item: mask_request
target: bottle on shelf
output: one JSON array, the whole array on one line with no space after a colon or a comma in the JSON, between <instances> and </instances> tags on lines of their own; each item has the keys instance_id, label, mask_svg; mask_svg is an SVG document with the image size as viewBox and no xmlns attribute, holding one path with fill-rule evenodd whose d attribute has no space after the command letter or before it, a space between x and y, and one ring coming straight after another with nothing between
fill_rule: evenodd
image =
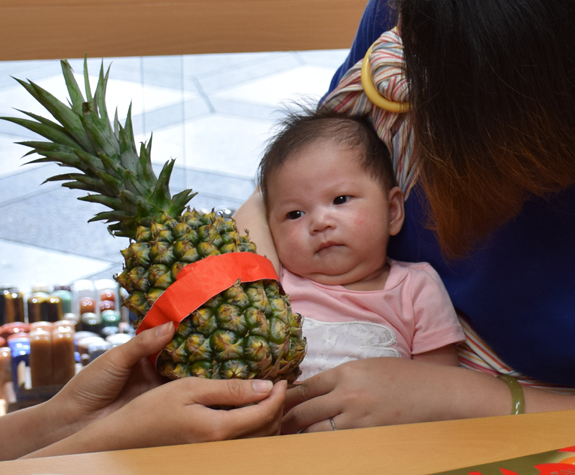
<instances>
[{"instance_id":1,"label":"bottle on shelf","mask_svg":"<svg viewBox=\"0 0 575 475\"><path fill-rule=\"evenodd\" d=\"M63 317L62 321L64 321L74 325L75 332L76 331L80 331L80 326L81 324L79 316L73 313L67 313L63 315Z\"/></svg>"},{"instance_id":2,"label":"bottle on shelf","mask_svg":"<svg viewBox=\"0 0 575 475\"><path fill-rule=\"evenodd\" d=\"M50 295L54 297L58 297L62 304L62 311L64 314L73 313L72 302L72 292L67 288L61 288L64 286L55 286L53 290Z\"/></svg>"},{"instance_id":3,"label":"bottle on shelf","mask_svg":"<svg viewBox=\"0 0 575 475\"><path fill-rule=\"evenodd\" d=\"M49 285L43 282L40 282L35 284L31 287L31 294L42 294L47 297L50 293L50 290Z\"/></svg>"},{"instance_id":4,"label":"bottle on shelf","mask_svg":"<svg viewBox=\"0 0 575 475\"><path fill-rule=\"evenodd\" d=\"M100 336L96 334L89 332L82 332L84 331L76 333L76 347L80 357L81 362L84 366L90 362L90 358L89 349L90 345L98 343L100 344L106 341Z\"/></svg>"},{"instance_id":5,"label":"bottle on shelf","mask_svg":"<svg viewBox=\"0 0 575 475\"><path fill-rule=\"evenodd\" d=\"M99 309L101 313L107 311L115 311L116 309L116 305L114 301L105 300L101 300L100 302Z\"/></svg>"},{"instance_id":6,"label":"bottle on shelf","mask_svg":"<svg viewBox=\"0 0 575 475\"><path fill-rule=\"evenodd\" d=\"M121 316L119 312L115 310L106 310L101 312L102 323L103 327L119 327L121 320Z\"/></svg>"},{"instance_id":7,"label":"bottle on shelf","mask_svg":"<svg viewBox=\"0 0 575 475\"><path fill-rule=\"evenodd\" d=\"M65 384L75 375L75 351L74 336L75 332L72 325L56 325L52 333L53 357L53 384Z\"/></svg>"},{"instance_id":8,"label":"bottle on shelf","mask_svg":"<svg viewBox=\"0 0 575 475\"><path fill-rule=\"evenodd\" d=\"M86 313L95 313L96 311L96 302L94 298L92 297L83 297L79 299L79 314L82 315Z\"/></svg>"},{"instance_id":9,"label":"bottle on shelf","mask_svg":"<svg viewBox=\"0 0 575 475\"><path fill-rule=\"evenodd\" d=\"M53 384L53 354L52 333L40 327L39 327L29 334L30 342L30 353L29 362L31 377L31 384L33 388Z\"/></svg>"},{"instance_id":10,"label":"bottle on shelf","mask_svg":"<svg viewBox=\"0 0 575 475\"><path fill-rule=\"evenodd\" d=\"M19 322L25 323L24 296L17 288L11 287L1 291L1 296L0 324Z\"/></svg>"},{"instance_id":11,"label":"bottle on shelf","mask_svg":"<svg viewBox=\"0 0 575 475\"><path fill-rule=\"evenodd\" d=\"M96 359L96 358L109 350L113 347L112 343L107 341L103 340L100 342L94 342L88 346L88 351L89 357L91 362Z\"/></svg>"},{"instance_id":12,"label":"bottle on shelf","mask_svg":"<svg viewBox=\"0 0 575 475\"><path fill-rule=\"evenodd\" d=\"M0 326L4 324L6 322L5 319L5 295L11 291L12 287L12 286L8 284L3 284L1 285L0 286Z\"/></svg>"},{"instance_id":13,"label":"bottle on shelf","mask_svg":"<svg viewBox=\"0 0 575 475\"><path fill-rule=\"evenodd\" d=\"M117 302L118 286L117 282L111 279L99 279L94 282L94 284L99 301L108 301Z\"/></svg>"},{"instance_id":14,"label":"bottle on shelf","mask_svg":"<svg viewBox=\"0 0 575 475\"><path fill-rule=\"evenodd\" d=\"M29 366L30 348L30 339L27 333L15 333L7 338L9 348L10 348L12 357L11 360L11 371L15 394L18 396L20 388L25 388L30 386L29 375L28 371Z\"/></svg>"},{"instance_id":15,"label":"bottle on shelf","mask_svg":"<svg viewBox=\"0 0 575 475\"><path fill-rule=\"evenodd\" d=\"M12 323L7 323L0 327L0 336L7 340L11 336L14 334L23 334L29 332L29 326L27 323L19 322L10 322Z\"/></svg>"},{"instance_id":16,"label":"bottle on shelf","mask_svg":"<svg viewBox=\"0 0 575 475\"><path fill-rule=\"evenodd\" d=\"M12 360L11 352L10 348L6 346L2 346L0 349L0 399L5 399L4 392L4 385L12 381L11 358Z\"/></svg>"},{"instance_id":17,"label":"bottle on shelf","mask_svg":"<svg viewBox=\"0 0 575 475\"><path fill-rule=\"evenodd\" d=\"M47 309L45 305L48 298L47 294L37 292L30 295L27 300L28 322L31 323L35 322L48 321L47 314Z\"/></svg>"},{"instance_id":18,"label":"bottle on shelf","mask_svg":"<svg viewBox=\"0 0 575 475\"><path fill-rule=\"evenodd\" d=\"M72 288L73 308L72 312L78 314L76 315L81 315L82 312L80 311L81 307L80 303L81 299L86 298L92 298L95 303L96 294L96 290L94 284L91 280L85 279L80 279L82 280L75 281L71 287Z\"/></svg>"},{"instance_id":19,"label":"bottle on shelf","mask_svg":"<svg viewBox=\"0 0 575 475\"><path fill-rule=\"evenodd\" d=\"M125 343L131 339L132 337L133 336L126 333L117 333L113 335L106 336L105 340L112 344L112 347L118 346Z\"/></svg>"},{"instance_id":20,"label":"bottle on shelf","mask_svg":"<svg viewBox=\"0 0 575 475\"><path fill-rule=\"evenodd\" d=\"M102 317L96 313L90 312L85 313L81 314L81 330L86 331L95 332L93 333L99 334L102 328Z\"/></svg>"},{"instance_id":21,"label":"bottle on shelf","mask_svg":"<svg viewBox=\"0 0 575 475\"><path fill-rule=\"evenodd\" d=\"M54 324L52 322L42 321L37 321L39 322L34 322L29 324L29 332L31 333L37 330L43 330L47 332L52 332L54 328Z\"/></svg>"},{"instance_id":22,"label":"bottle on shelf","mask_svg":"<svg viewBox=\"0 0 575 475\"><path fill-rule=\"evenodd\" d=\"M62 301L59 297L51 295L49 296L44 304L46 309L46 315L47 321L52 322L56 322L62 319L64 314L63 309Z\"/></svg>"}]
</instances>

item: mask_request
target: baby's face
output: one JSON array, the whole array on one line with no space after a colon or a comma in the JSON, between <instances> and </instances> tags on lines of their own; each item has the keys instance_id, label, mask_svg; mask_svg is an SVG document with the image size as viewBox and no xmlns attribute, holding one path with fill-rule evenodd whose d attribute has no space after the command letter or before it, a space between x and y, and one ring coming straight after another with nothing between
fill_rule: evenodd
<instances>
[{"instance_id":1,"label":"baby's face","mask_svg":"<svg viewBox=\"0 0 575 475\"><path fill-rule=\"evenodd\" d=\"M395 233L400 230L390 229L390 206L388 202L388 193L361 166L356 150L349 150L325 140L310 145L290 156L287 162L269 178L268 189L269 224L280 261L291 272L326 285L344 285L370 279L385 267L387 244L390 232Z\"/></svg>"}]
</instances>

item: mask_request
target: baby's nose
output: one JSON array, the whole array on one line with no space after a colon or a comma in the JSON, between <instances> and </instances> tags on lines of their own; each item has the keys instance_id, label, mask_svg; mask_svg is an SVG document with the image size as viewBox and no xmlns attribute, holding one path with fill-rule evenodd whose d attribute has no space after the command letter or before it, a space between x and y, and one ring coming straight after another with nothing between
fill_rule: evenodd
<instances>
[{"instance_id":1,"label":"baby's nose","mask_svg":"<svg viewBox=\"0 0 575 475\"><path fill-rule=\"evenodd\" d=\"M324 231L335 226L334 220L332 219L331 214L327 211L319 211L314 214L312 221L312 225L311 227L312 233L316 233Z\"/></svg>"}]
</instances>

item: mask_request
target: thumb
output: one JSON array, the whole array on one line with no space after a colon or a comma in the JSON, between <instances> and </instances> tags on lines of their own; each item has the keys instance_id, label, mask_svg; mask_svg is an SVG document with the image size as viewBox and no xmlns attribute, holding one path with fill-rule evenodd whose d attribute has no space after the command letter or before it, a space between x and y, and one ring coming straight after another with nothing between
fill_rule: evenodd
<instances>
[{"instance_id":1,"label":"thumb","mask_svg":"<svg viewBox=\"0 0 575 475\"><path fill-rule=\"evenodd\" d=\"M106 358L99 357L91 363L111 364L119 368L126 369L130 369L143 358L147 356L158 352L167 344L171 341L176 329L171 321L160 326L148 329L142 332L127 342L114 348L105 354Z\"/></svg>"}]
</instances>

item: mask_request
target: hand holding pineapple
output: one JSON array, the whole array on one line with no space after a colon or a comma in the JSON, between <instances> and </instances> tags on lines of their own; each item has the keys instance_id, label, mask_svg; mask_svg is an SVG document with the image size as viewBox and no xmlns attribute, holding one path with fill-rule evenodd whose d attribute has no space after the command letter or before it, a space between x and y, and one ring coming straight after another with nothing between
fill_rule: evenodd
<instances>
[{"instance_id":1,"label":"hand holding pineapple","mask_svg":"<svg viewBox=\"0 0 575 475\"><path fill-rule=\"evenodd\" d=\"M162 326L142 332L134 339L101 356L85 368L55 398L54 404L62 408L72 405L83 408L85 421L96 420L74 435L36 454L38 456L149 447L271 435L279 433L286 387L284 381L274 385L269 381L262 380L242 381L238 380L214 381L198 378L190 378L158 384L165 381L154 370L146 356L160 349L173 337L175 328L170 322ZM215 404L238 408L225 411L209 408Z\"/></svg>"},{"instance_id":2,"label":"hand holding pineapple","mask_svg":"<svg viewBox=\"0 0 575 475\"><path fill-rule=\"evenodd\" d=\"M275 435L279 434L283 412L282 408L287 385L284 380L275 384L265 380L211 380L203 378L185 378L165 384L140 396L113 414L96 422L76 436L83 442L90 439L90 450L113 450L183 444ZM212 405L235 407L228 410L212 409ZM83 449L78 446L78 453Z\"/></svg>"},{"instance_id":3,"label":"hand holding pineapple","mask_svg":"<svg viewBox=\"0 0 575 475\"><path fill-rule=\"evenodd\" d=\"M265 380L243 381L212 381L196 378L167 382L155 370L146 356L159 350L173 338L175 327L169 324L145 331L130 341L107 352L78 373L57 395L48 402L12 413L0 418L0 444L3 448L0 459L5 460L26 456L35 457L145 447L278 434L285 394L285 383L274 384ZM213 410L206 406L221 404L232 406L248 406L226 411Z\"/></svg>"}]
</instances>

